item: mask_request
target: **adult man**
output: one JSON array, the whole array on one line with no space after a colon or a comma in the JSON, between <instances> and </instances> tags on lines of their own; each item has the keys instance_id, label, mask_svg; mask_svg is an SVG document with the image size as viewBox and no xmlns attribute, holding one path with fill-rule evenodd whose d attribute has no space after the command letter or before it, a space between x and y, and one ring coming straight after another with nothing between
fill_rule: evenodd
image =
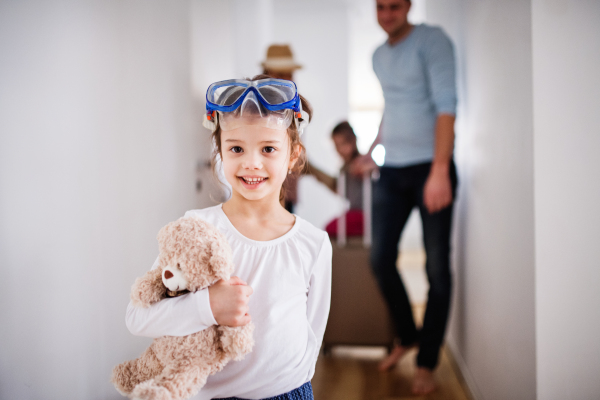
<instances>
[{"instance_id":1,"label":"adult man","mask_svg":"<svg viewBox=\"0 0 600 400\"><path fill-rule=\"evenodd\" d=\"M412 4L410 0L376 0L378 22L388 35L388 40L376 50L373 56L373 67L382 87L385 100L385 108L378 136L369 153L381 142L386 151L384 166L380 170L380 178L375 185L373 199L373 241L371 259L372 268L391 313L400 342L380 365L381 370L390 369L412 346L419 346L417 369L412 389L415 394L428 394L436 388L432 373L437 364L449 312L451 281L449 262L451 221L454 195L457 183L455 167L452 159L456 98L454 56L451 42L441 29L425 25L411 25L406 18ZM414 207L418 207L422 220L424 244L427 255L426 270L430 286L427 307L421 332L416 329L409 300L396 266L398 242L405 223ZM361 173L373 167L373 163L369 156L363 156L353 166L354 173Z\"/></svg>"},{"instance_id":2,"label":"adult man","mask_svg":"<svg viewBox=\"0 0 600 400\"><path fill-rule=\"evenodd\" d=\"M295 62L290 46L285 44L281 45L274 44L268 47L265 61L262 61L263 73L277 79L293 80L293 72L303 67ZM284 206L289 212L293 212L298 199L297 191L298 183L298 177L295 175L289 175L284 182Z\"/></svg>"}]
</instances>

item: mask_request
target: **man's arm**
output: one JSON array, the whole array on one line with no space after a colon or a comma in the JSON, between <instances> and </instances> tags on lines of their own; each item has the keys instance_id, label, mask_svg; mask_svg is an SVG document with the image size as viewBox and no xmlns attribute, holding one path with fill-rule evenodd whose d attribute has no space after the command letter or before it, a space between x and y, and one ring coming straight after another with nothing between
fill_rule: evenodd
<instances>
[{"instance_id":1,"label":"man's arm","mask_svg":"<svg viewBox=\"0 0 600 400\"><path fill-rule=\"evenodd\" d=\"M455 116L451 114L440 114L437 118L435 132L435 141L434 156L431 167L430 173L424 187L423 198L424 203L430 213L434 213L448 206L452 201L452 191L450 175L450 162L452 158L454 143L454 128Z\"/></svg>"},{"instance_id":2,"label":"man's arm","mask_svg":"<svg viewBox=\"0 0 600 400\"><path fill-rule=\"evenodd\" d=\"M434 154L430 173L424 187L423 198L426 207L430 213L436 212L450 205L452 201L452 186L450 178L450 163L452 156L454 141L454 127L456 107L455 62L453 46L450 40L440 28L431 31L424 53L433 102L437 111L437 117L435 131Z\"/></svg>"}]
</instances>

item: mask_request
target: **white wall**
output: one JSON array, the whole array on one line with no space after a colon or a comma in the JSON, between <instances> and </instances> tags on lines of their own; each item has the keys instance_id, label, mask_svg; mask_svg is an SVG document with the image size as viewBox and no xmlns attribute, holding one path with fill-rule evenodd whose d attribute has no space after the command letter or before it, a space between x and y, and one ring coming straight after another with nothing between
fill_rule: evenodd
<instances>
[{"instance_id":1,"label":"white wall","mask_svg":"<svg viewBox=\"0 0 600 400\"><path fill-rule=\"evenodd\" d=\"M533 73L535 165L536 270L537 362L537 386L539 399L594 399L600 397L600 381L597 376L600 369L600 313L598 309L600 302L600 215L598 208L600 197L600 159L597 154L600 147L600 45L600 3L596 1L545 1L533 0Z\"/></svg>"},{"instance_id":2,"label":"white wall","mask_svg":"<svg viewBox=\"0 0 600 400\"><path fill-rule=\"evenodd\" d=\"M191 96L189 2L129 1L117 2L93 1L86 2L0 1L0 268L3 286L0 296L0 399L121 399L108 380L113 365L138 355L150 342L130 335L123 322L131 282L149 268L157 252L156 235L160 227L196 204L194 172L198 149L198 125Z\"/></svg>"},{"instance_id":3,"label":"white wall","mask_svg":"<svg viewBox=\"0 0 600 400\"><path fill-rule=\"evenodd\" d=\"M458 281L449 341L477 398L593 399L600 393L600 384L596 376L600 366L600 319L597 307L600 302L600 277L599 260L600 217L596 211L600 194L598 150L600 146L598 103L600 96L600 50L600 3L592 1L479 2L470 0L447 2L428 0L427 19L442 24L451 34L457 44L460 65L461 117L457 125L457 156L462 181L457 214L455 263Z\"/></svg>"},{"instance_id":4,"label":"white wall","mask_svg":"<svg viewBox=\"0 0 600 400\"><path fill-rule=\"evenodd\" d=\"M459 70L459 105L456 129L456 156L459 172L459 189L455 218L454 267L455 288L448 340L476 399L531 399L536 398L534 278L534 234L533 151L531 22L530 2L526 1L427 0L427 21L441 25L455 42Z\"/></svg>"}]
</instances>

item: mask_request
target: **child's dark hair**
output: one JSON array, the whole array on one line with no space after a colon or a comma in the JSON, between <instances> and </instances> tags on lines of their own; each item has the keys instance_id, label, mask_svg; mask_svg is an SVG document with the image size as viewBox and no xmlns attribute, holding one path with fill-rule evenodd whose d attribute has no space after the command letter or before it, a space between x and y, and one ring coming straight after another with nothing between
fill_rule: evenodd
<instances>
[{"instance_id":1,"label":"child's dark hair","mask_svg":"<svg viewBox=\"0 0 600 400\"><path fill-rule=\"evenodd\" d=\"M300 134L296 125L293 122L287 129L290 145L290 157L292 157L296 148L299 148L298 158L291 172L294 174L299 174L304 168L306 164L306 150L300 139ZM212 136L212 140L214 144L214 150L212 160L213 172L215 171L216 157L217 155L221 156L222 152L221 143L221 128L219 123L217 123L217 127ZM309 122L312 120L313 109L309 102L301 95L299 95L302 106L302 110L308 114ZM269 75L261 74L247 80L252 81L271 78ZM283 185L280 195L280 199L284 199L285 191Z\"/></svg>"},{"instance_id":2,"label":"child's dark hair","mask_svg":"<svg viewBox=\"0 0 600 400\"><path fill-rule=\"evenodd\" d=\"M343 121L339 123L333 128L331 135L332 137L336 135L342 135L347 139L352 141L353 140L357 140L356 135L352 127L349 123L348 121Z\"/></svg>"}]
</instances>

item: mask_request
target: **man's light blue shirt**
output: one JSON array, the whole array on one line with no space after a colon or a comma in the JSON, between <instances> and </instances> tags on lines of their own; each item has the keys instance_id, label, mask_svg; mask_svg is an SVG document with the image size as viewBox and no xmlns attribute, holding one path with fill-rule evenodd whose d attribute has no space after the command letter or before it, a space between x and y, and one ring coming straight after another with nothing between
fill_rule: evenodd
<instances>
[{"instance_id":1,"label":"man's light blue shirt","mask_svg":"<svg viewBox=\"0 0 600 400\"><path fill-rule=\"evenodd\" d=\"M435 135L435 126L438 114L456 114L455 62L452 44L441 28L421 24L415 26L406 38L392 46L387 42L377 48L373 56L373 67L382 87L385 101L381 135L382 143L386 150L384 166L401 167L432 161L434 155Z\"/></svg>"}]
</instances>

